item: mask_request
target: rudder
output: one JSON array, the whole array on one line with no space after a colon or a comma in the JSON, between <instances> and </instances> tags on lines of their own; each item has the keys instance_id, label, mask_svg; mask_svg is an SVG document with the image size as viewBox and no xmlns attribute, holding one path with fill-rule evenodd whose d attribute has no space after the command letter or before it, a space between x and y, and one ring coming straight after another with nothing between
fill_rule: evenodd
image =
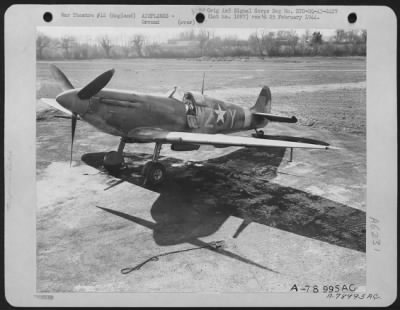
<instances>
[{"instance_id":1,"label":"rudder","mask_svg":"<svg viewBox=\"0 0 400 310\"><path fill-rule=\"evenodd\" d=\"M256 112L269 113L271 112L271 98L272 100L270 88L268 86L264 86L261 91L254 106L250 109Z\"/></svg>"}]
</instances>

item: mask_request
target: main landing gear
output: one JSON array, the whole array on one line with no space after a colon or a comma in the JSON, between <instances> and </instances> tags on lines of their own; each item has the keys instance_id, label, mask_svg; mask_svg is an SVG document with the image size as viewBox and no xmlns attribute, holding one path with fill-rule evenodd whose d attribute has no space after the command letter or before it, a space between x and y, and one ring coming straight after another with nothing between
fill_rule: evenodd
<instances>
[{"instance_id":1,"label":"main landing gear","mask_svg":"<svg viewBox=\"0 0 400 310\"><path fill-rule=\"evenodd\" d=\"M161 183L165 180L166 171L165 167L158 161L162 144L160 143L156 143L152 159L152 161L146 163L142 170L142 174L144 177L144 185L156 185ZM125 165L123 154L123 150L127 141L122 137L117 151L112 151L105 154L103 161L104 168L112 175L117 175Z\"/></svg>"},{"instance_id":2,"label":"main landing gear","mask_svg":"<svg viewBox=\"0 0 400 310\"><path fill-rule=\"evenodd\" d=\"M158 143L156 143L152 159L152 161L146 163L143 168L142 171L142 175L145 177L144 184L155 185L162 183L165 179L166 171L165 167L159 162L158 161L162 144Z\"/></svg>"}]
</instances>

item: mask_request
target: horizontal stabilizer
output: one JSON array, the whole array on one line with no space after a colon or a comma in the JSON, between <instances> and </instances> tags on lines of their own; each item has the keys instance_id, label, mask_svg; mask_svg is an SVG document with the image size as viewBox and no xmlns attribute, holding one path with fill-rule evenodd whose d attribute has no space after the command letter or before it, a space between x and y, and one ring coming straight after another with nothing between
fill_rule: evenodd
<instances>
[{"instance_id":1,"label":"horizontal stabilizer","mask_svg":"<svg viewBox=\"0 0 400 310\"><path fill-rule=\"evenodd\" d=\"M290 117L277 115L268 113L257 112L253 112L253 115L267 119L270 121L277 122L291 123L295 123L298 121L296 117L294 116Z\"/></svg>"}]
</instances>

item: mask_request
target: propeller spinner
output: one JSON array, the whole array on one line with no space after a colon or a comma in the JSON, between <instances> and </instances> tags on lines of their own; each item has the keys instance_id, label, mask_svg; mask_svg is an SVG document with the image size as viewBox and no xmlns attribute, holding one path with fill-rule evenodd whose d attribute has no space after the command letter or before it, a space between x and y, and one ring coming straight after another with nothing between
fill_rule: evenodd
<instances>
[{"instance_id":1,"label":"propeller spinner","mask_svg":"<svg viewBox=\"0 0 400 310\"><path fill-rule=\"evenodd\" d=\"M72 84L61 70L53 64L50 67L53 77L60 83L61 87L64 91L56 97L56 101L62 106L72 112L71 123L71 143L70 166L72 162L73 145L77 120L80 114L84 114L87 110L89 105L89 99L98 93L101 89L105 87L111 79L115 71L114 69L108 70L97 77L81 89L75 89Z\"/></svg>"}]
</instances>

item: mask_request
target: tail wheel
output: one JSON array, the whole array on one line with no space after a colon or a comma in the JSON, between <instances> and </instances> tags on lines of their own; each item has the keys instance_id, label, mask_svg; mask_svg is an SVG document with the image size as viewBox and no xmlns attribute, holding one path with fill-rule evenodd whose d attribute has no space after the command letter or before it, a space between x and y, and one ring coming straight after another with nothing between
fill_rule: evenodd
<instances>
[{"instance_id":1,"label":"tail wheel","mask_svg":"<svg viewBox=\"0 0 400 310\"><path fill-rule=\"evenodd\" d=\"M164 166L161 163L157 162L148 162L143 168L144 175L146 179L146 183L153 185L161 184L164 180L166 175L166 170Z\"/></svg>"},{"instance_id":2,"label":"tail wheel","mask_svg":"<svg viewBox=\"0 0 400 310\"><path fill-rule=\"evenodd\" d=\"M264 131L263 130L260 130L256 131L257 138L258 137L260 138L264 136Z\"/></svg>"},{"instance_id":3,"label":"tail wheel","mask_svg":"<svg viewBox=\"0 0 400 310\"><path fill-rule=\"evenodd\" d=\"M103 160L103 164L105 169L110 172L113 173L119 172L123 166L124 162L124 158L123 158L122 154L119 153L115 151L111 151L111 152L106 153Z\"/></svg>"}]
</instances>

